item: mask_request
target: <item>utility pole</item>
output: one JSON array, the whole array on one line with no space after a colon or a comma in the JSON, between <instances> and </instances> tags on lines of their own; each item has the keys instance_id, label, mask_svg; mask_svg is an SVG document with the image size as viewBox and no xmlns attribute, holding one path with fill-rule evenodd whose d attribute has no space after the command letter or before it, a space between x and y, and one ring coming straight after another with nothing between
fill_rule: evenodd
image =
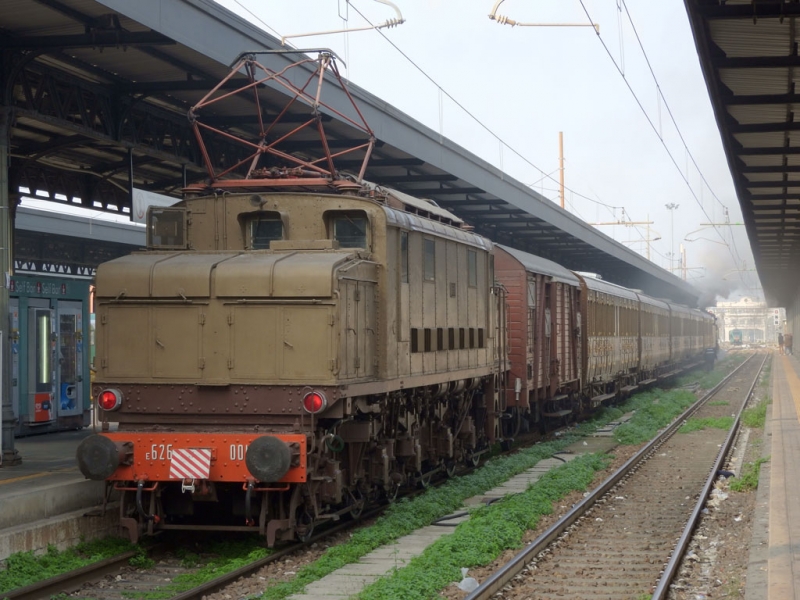
<instances>
[{"instance_id":1,"label":"utility pole","mask_svg":"<svg viewBox=\"0 0 800 600\"><path fill-rule=\"evenodd\" d=\"M679 208L679 204L673 203L669 203L664 206L670 211L671 219L671 246L669 262L669 270L671 274L673 272L674 252L674 213L677 208Z\"/></svg>"},{"instance_id":2,"label":"utility pole","mask_svg":"<svg viewBox=\"0 0 800 600\"><path fill-rule=\"evenodd\" d=\"M681 242L680 247L680 256L681 264L682 278L685 282L687 279L687 257L686 250L683 244Z\"/></svg>"},{"instance_id":3,"label":"utility pole","mask_svg":"<svg viewBox=\"0 0 800 600\"><path fill-rule=\"evenodd\" d=\"M646 244L646 257L649 262L651 256L650 252L651 248L651 242L661 239L660 236L651 238L651 230L650 225L654 224L649 218L649 213L646 221L626 221L621 219L616 221L606 222L587 223L588 225L597 226L615 226L620 225L630 227L637 225L646 225L647 229L646 239L642 240L626 240L622 243L636 243L644 241Z\"/></svg>"},{"instance_id":4,"label":"utility pole","mask_svg":"<svg viewBox=\"0 0 800 600\"><path fill-rule=\"evenodd\" d=\"M560 182L560 206L562 209L565 208L565 181L564 164L563 141L563 132L559 132L559 160Z\"/></svg>"}]
</instances>

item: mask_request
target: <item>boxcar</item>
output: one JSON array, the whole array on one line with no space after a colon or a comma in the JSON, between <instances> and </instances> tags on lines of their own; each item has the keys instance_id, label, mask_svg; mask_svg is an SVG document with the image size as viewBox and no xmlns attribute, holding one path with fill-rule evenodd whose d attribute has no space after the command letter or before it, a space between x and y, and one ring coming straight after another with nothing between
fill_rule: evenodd
<instances>
[{"instance_id":1,"label":"boxcar","mask_svg":"<svg viewBox=\"0 0 800 600\"><path fill-rule=\"evenodd\" d=\"M639 369L639 385L645 385L654 382L662 372L667 369L670 361L670 307L666 302L638 293L640 304L640 339L641 355Z\"/></svg>"},{"instance_id":2,"label":"boxcar","mask_svg":"<svg viewBox=\"0 0 800 600\"><path fill-rule=\"evenodd\" d=\"M582 361L581 334L580 282L574 273L551 261L508 247L495 245L496 278L507 290L510 378L505 405L530 411L529 420L537 423L544 417L560 417L568 415L578 408Z\"/></svg>"},{"instance_id":3,"label":"boxcar","mask_svg":"<svg viewBox=\"0 0 800 600\"><path fill-rule=\"evenodd\" d=\"M635 386L639 361L639 298L633 291L590 276L578 275L581 285L582 312L586 315L586 332L583 337L584 349L584 394L590 398L592 406L614 398L617 394Z\"/></svg>"}]
</instances>

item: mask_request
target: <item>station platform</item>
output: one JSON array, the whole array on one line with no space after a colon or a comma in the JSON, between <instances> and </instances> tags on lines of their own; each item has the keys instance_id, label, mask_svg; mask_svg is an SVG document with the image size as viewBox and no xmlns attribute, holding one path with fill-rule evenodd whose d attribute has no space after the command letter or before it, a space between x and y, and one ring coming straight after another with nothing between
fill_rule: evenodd
<instances>
[{"instance_id":1,"label":"station platform","mask_svg":"<svg viewBox=\"0 0 800 600\"><path fill-rule=\"evenodd\" d=\"M0 467L0 561L16 552L32 550L38 552L45 551L50 544L62 549L74 545L82 539L92 539L118 533L118 513L113 508L104 515L98 514L103 501L104 483L86 480L78 469L75 459L76 448L83 439L93 433L91 428L81 430L47 434L15 439L15 446L23 459L21 465Z\"/></svg>"},{"instance_id":2,"label":"station platform","mask_svg":"<svg viewBox=\"0 0 800 600\"><path fill-rule=\"evenodd\" d=\"M749 600L800 600L800 361L797 356L781 355L775 352L772 363L772 406L767 415L763 456L770 459L762 464L758 490L745 598Z\"/></svg>"}]
</instances>

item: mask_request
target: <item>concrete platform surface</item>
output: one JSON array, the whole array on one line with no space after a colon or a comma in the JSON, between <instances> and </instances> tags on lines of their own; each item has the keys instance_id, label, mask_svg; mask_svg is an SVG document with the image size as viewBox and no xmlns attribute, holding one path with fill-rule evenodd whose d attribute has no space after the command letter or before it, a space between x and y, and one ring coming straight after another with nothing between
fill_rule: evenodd
<instances>
[{"instance_id":1,"label":"concrete platform surface","mask_svg":"<svg viewBox=\"0 0 800 600\"><path fill-rule=\"evenodd\" d=\"M82 539L89 539L117 532L117 514L114 510L102 517L83 517L87 511L103 504L104 482L86 480L77 467L75 455L78 444L94 432L90 429L46 434L15 439L15 445L21 456L22 464L0 467L0 561L15 552L32 550L43 551L50 543L64 549Z\"/></svg>"},{"instance_id":2,"label":"concrete platform surface","mask_svg":"<svg viewBox=\"0 0 800 600\"><path fill-rule=\"evenodd\" d=\"M768 504L769 512L769 548L766 572L768 584L765 596L754 590L747 600L759 600L765 597L769 600L800 600L800 472L798 468L800 464L800 363L795 356L774 355L773 362L773 402L770 423L771 436L770 451L771 457L767 481L763 483L769 490ZM755 570L760 557L751 555L751 565ZM756 524L760 520L756 515Z\"/></svg>"}]
</instances>

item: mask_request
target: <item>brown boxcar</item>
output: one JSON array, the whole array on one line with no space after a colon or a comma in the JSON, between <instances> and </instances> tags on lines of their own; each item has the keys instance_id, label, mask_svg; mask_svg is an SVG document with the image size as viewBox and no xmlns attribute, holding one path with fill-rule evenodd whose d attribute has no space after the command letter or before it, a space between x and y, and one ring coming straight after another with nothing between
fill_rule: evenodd
<instances>
[{"instance_id":1,"label":"brown boxcar","mask_svg":"<svg viewBox=\"0 0 800 600\"><path fill-rule=\"evenodd\" d=\"M639 364L639 298L633 291L591 276L578 274L582 289L582 311L586 316L586 332L583 337L584 351L584 375L583 390L593 406L614 398L620 393L635 387L638 377L637 372Z\"/></svg>"},{"instance_id":2,"label":"brown boxcar","mask_svg":"<svg viewBox=\"0 0 800 600\"><path fill-rule=\"evenodd\" d=\"M637 294L640 302L639 316L640 342L641 353L638 385L646 385L652 383L664 372L669 369L670 355L670 309L668 303L642 294Z\"/></svg>"},{"instance_id":3,"label":"brown boxcar","mask_svg":"<svg viewBox=\"0 0 800 600\"><path fill-rule=\"evenodd\" d=\"M580 281L572 272L554 262L509 247L495 245L496 278L507 290L507 322L509 341L510 373L506 402L507 407L530 411L529 420L538 423L542 418L566 416L579 408L579 397L582 361L582 348L580 342L581 320Z\"/></svg>"}]
</instances>

